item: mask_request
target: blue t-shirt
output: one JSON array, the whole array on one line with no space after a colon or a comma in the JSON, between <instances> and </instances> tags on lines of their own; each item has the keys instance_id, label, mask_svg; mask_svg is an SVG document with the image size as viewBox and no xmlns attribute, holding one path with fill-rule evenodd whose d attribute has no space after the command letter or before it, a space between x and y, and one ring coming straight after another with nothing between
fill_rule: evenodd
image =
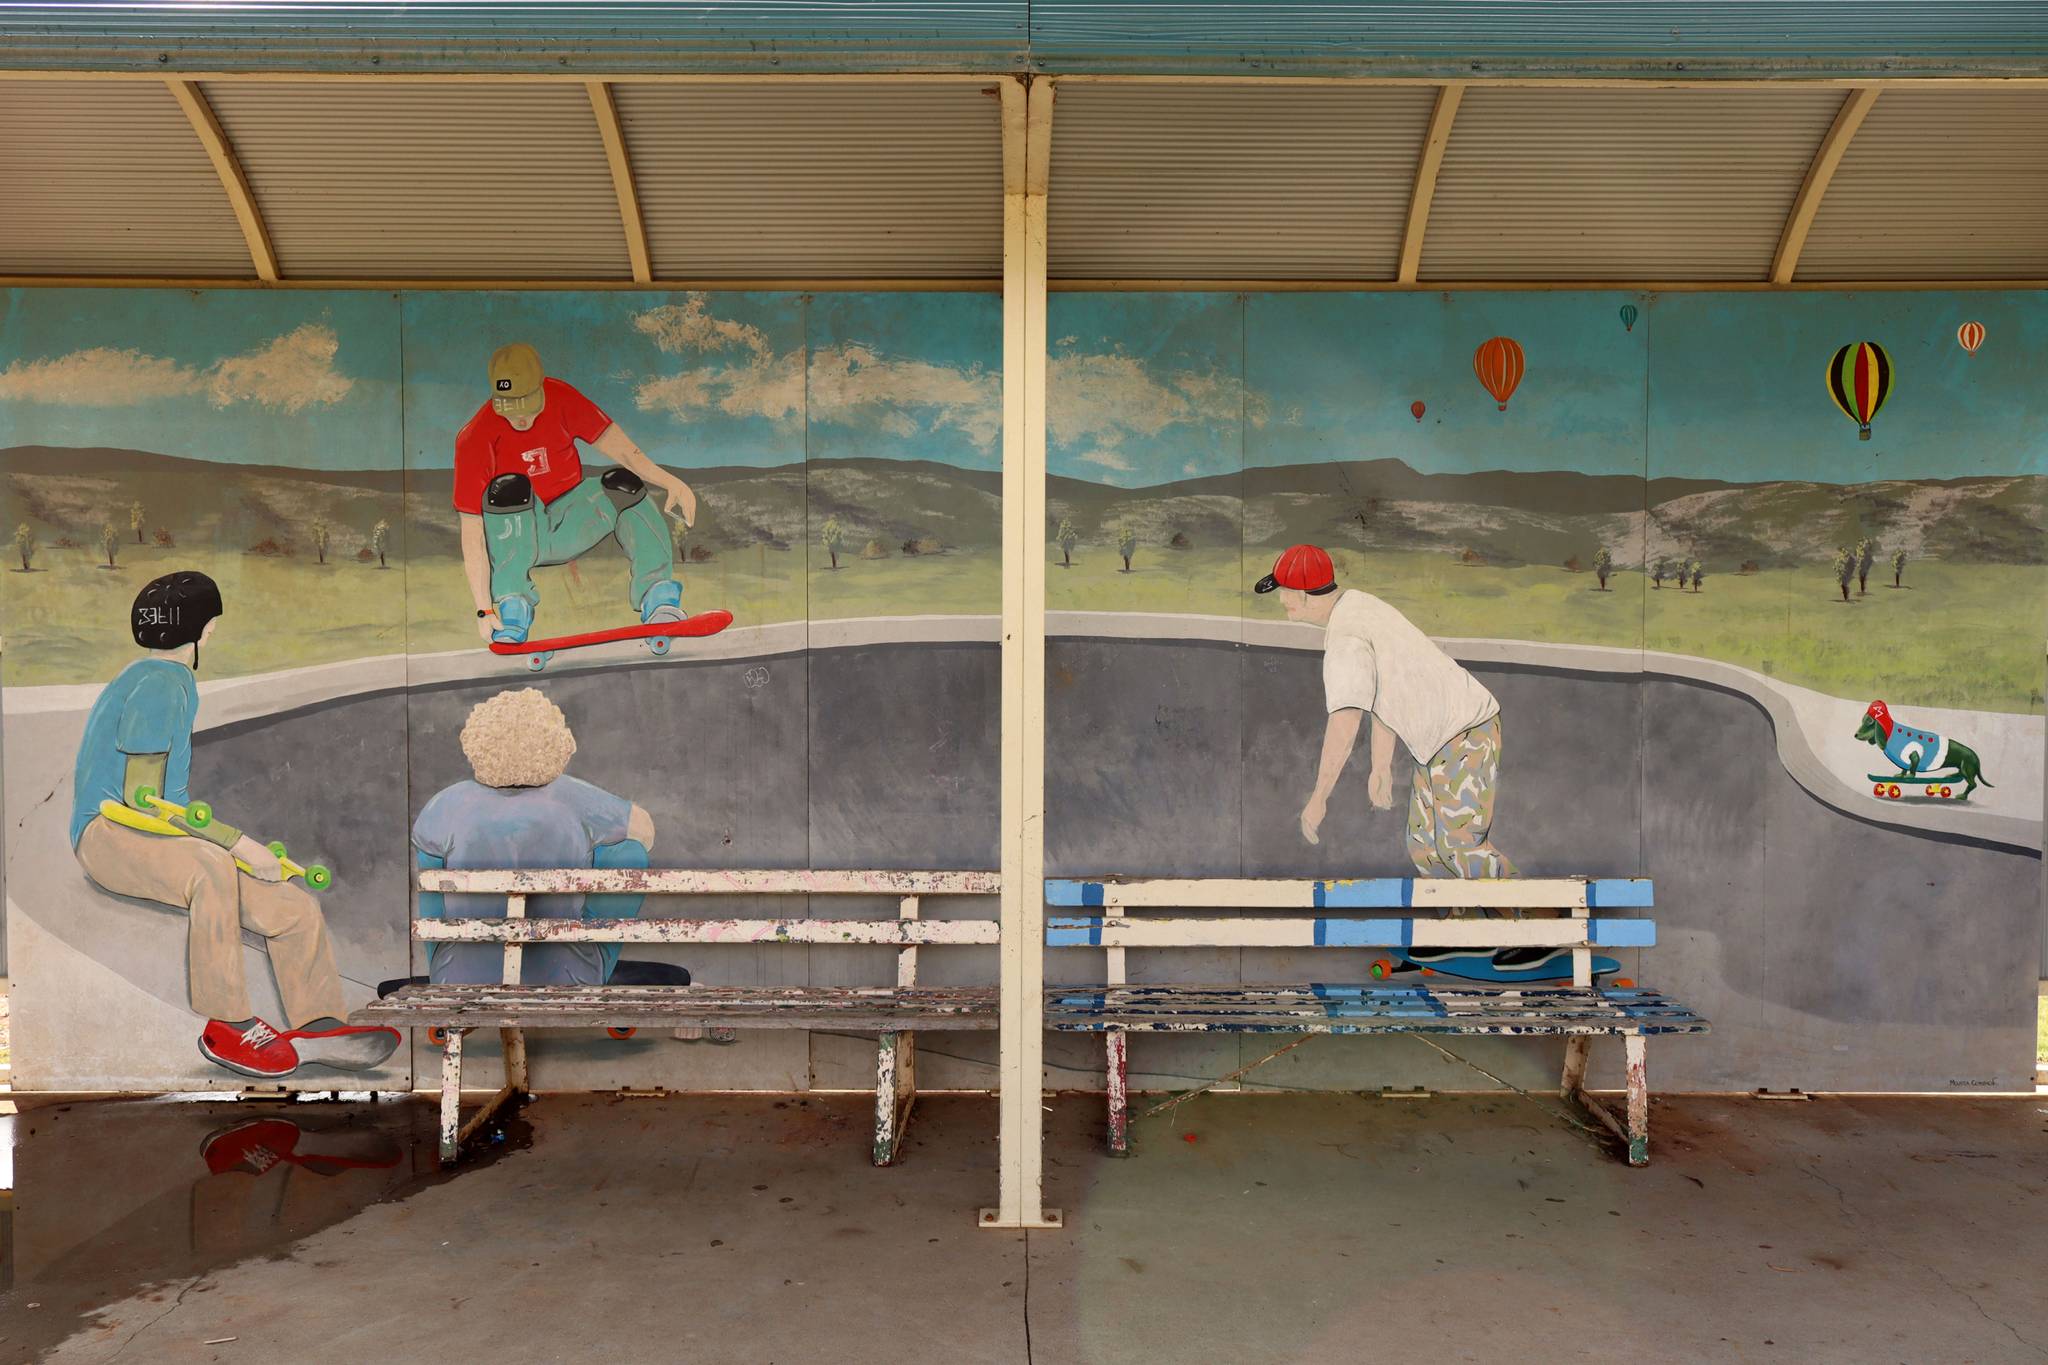
<instances>
[{"instance_id":1,"label":"blue t-shirt","mask_svg":"<svg viewBox=\"0 0 2048 1365\"><path fill-rule=\"evenodd\" d=\"M78 752L74 774L74 798L70 834L74 846L105 800L125 801L122 785L129 756L167 754L167 763L161 796L176 803L187 804L191 753L191 736L199 702L196 677L186 665L168 659L144 658L129 665L106 686L90 712Z\"/></svg>"},{"instance_id":2,"label":"blue t-shirt","mask_svg":"<svg viewBox=\"0 0 2048 1365\"><path fill-rule=\"evenodd\" d=\"M442 791L429 800L412 828L415 847L453 869L593 867L597 848L626 839L632 804L580 779L564 776L539 788L494 788L466 780ZM528 945L523 955L522 979L529 984L591 984L605 980L603 944ZM435 982L491 984L501 981L502 948L493 944L438 944L430 955L430 975ZM494 895L453 894L443 897L442 915L449 918L502 917L505 899ZM530 897L526 909L529 918L576 918L582 916L585 898L578 894ZM428 893L421 894L421 915L435 915Z\"/></svg>"}]
</instances>

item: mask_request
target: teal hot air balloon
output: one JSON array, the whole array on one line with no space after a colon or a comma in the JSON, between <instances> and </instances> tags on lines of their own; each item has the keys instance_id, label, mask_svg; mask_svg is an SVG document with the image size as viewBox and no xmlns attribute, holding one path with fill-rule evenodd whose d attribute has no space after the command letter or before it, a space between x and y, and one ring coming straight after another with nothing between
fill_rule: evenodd
<instances>
[{"instance_id":1,"label":"teal hot air balloon","mask_svg":"<svg viewBox=\"0 0 2048 1365\"><path fill-rule=\"evenodd\" d=\"M1640 315L1637 307L1633 303L1623 304L1619 310L1619 315L1624 324L1625 330L1631 332L1634 324Z\"/></svg>"}]
</instances>

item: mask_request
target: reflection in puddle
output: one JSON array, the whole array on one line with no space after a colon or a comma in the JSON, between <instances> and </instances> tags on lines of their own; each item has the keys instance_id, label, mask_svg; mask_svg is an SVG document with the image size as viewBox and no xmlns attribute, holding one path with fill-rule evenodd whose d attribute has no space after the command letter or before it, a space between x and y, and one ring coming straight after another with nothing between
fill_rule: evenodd
<instances>
[{"instance_id":1,"label":"reflection in puddle","mask_svg":"<svg viewBox=\"0 0 2048 1365\"><path fill-rule=\"evenodd\" d=\"M445 1177L435 1159L434 1107L408 1098L374 1103L97 1102L27 1107L0 1126L12 1126L11 1143L0 1147L0 1171L13 1170L12 1206L0 1209L0 1360L26 1359L83 1327L118 1341L138 1325L93 1316L94 1310L155 1283L167 1286L166 1294L209 1292L208 1272L260 1253L280 1253L291 1244L379 1202L402 1198ZM515 1118L506 1137L460 1169L469 1170L524 1144Z\"/></svg>"}]
</instances>

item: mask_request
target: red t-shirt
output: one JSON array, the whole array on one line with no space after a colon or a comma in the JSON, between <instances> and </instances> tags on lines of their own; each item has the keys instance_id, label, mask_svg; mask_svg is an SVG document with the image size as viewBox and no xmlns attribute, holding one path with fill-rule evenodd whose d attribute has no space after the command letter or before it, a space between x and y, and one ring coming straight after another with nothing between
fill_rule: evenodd
<instances>
[{"instance_id":1,"label":"red t-shirt","mask_svg":"<svg viewBox=\"0 0 2048 1365\"><path fill-rule=\"evenodd\" d=\"M549 503L581 482L583 469L575 441L594 443L612 421L594 402L566 382L546 377L543 381L544 406L528 430L519 432L486 401L456 437L452 504L459 513L480 514L485 486L498 475L517 473L527 476L540 503Z\"/></svg>"}]
</instances>

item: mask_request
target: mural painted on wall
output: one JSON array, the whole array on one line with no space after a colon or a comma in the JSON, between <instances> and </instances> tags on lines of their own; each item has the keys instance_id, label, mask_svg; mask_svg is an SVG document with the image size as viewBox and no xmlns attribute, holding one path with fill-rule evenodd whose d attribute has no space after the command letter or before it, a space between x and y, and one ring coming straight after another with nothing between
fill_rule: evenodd
<instances>
[{"instance_id":1,"label":"mural painted on wall","mask_svg":"<svg viewBox=\"0 0 2048 1365\"><path fill-rule=\"evenodd\" d=\"M283 294L16 290L0 297L0 468L14 569L0 583L7 718L9 910L16 981L17 1078L27 1085L384 1084L408 1065L390 1030L349 1030L340 1019L377 991L460 964L461 952L408 962L408 883L419 864L483 841L506 861L647 859L657 810L669 860L781 864L811 843L809 742L836 743L808 667L778 657L804 647L809 619L881 618L852 635L886 649L908 616L994 613L999 585L1000 302L981 296ZM441 773L466 759L456 732L514 708L498 684L565 651L569 677L521 723L534 754L584 742L579 768L528 788ZM994 694L954 685L935 737L869 721L867 735L912 744L932 781L962 792ZM927 803L884 762L850 774L865 824L944 835L980 805L904 818ZM576 673L689 658L734 623L755 635L717 646L739 664L657 683L636 673L588 693ZM552 818L509 833L495 817L450 826L449 810L531 804L540 792ZM598 956L607 980L688 980L685 964ZM576 913L630 913L599 897ZM819 845L844 836L836 805Z\"/></svg>"}]
</instances>

